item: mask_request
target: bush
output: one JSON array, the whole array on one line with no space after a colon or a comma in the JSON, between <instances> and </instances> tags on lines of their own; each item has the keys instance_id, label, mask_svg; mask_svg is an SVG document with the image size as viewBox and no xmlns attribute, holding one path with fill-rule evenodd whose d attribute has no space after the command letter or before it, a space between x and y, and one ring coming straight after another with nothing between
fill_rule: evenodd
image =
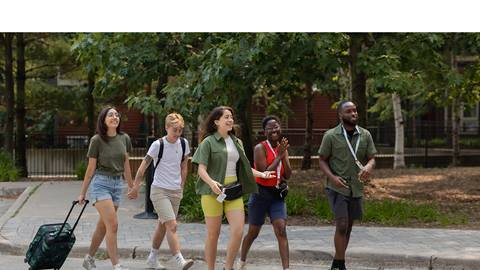
<instances>
[{"instance_id":1,"label":"bush","mask_svg":"<svg viewBox=\"0 0 480 270\"><path fill-rule=\"evenodd\" d=\"M460 139L460 144L462 147L471 148L480 148L480 139L476 138L466 138L464 139Z\"/></svg>"},{"instance_id":2,"label":"bush","mask_svg":"<svg viewBox=\"0 0 480 270\"><path fill-rule=\"evenodd\" d=\"M313 212L317 218L322 219L329 220L333 220L333 215L328 202L326 198L318 196L318 197L313 200L313 202L312 206Z\"/></svg>"},{"instance_id":3,"label":"bush","mask_svg":"<svg viewBox=\"0 0 480 270\"><path fill-rule=\"evenodd\" d=\"M439 222L444 215L440 213L437 207L432 204L416 204L412 202L387 200L385 201L365 201L365 209L363 222L374 222L379 224L392 225L394 226L399 225L404 225L412 221L417 221L421 223L428 223Z\"/></svg>"},{"instance_id":4,"label":"bush","mask_svg":"<svg viewBox=\"0 0 480 270\"><path fill-rule=\"evenodd\" d=\"M447 139L445 138L434 138L429 140L428 141L428 147L434 147L447 146ZM420 146L425 146L425 140L421 140L419 143Z\"/></svg>"},{"instance_id":5,"label":"bush","mask_svg":"<svg viewBox=\"0 0 480 270\"><path fill-rule=\"evenodd\" d=\"M0 151L0 181L15 181L18 179L19 175L19 171L15 166L14 162L10 156L9 154L4 151Z\"/></svg>"},{"instance_id":6,"label":"bush","mask_svg":"<svg viewBox=\"0 0 480 270\"><path fill-rule=\"evenodd\" d=\"M183 198L180 205L179 213L183 218L185 222L190 222L201 221L204 219L203 212L201 207L200 196L196 194L195 189L196 177L191 174L189 174L186 181L185 186L183 193Z\"/></svg>"},{"instance_id":7,"label":"bush","mask_svg":"<svg viewBox=\"0 0 480 270\"><path fill-rule=\"evenodd\" d=\"M75 169L75 173L77 177L77 180L83 180L86 172L87 166L87 165L86 161L82 161L76 165Z\"/></svg>"},{"instance_id":8,"label":"bush","mask_svg":"<svg viewBox=\"0 0 480 270\"><path fill-rule=\"evenodd\" d=\"M293 188L295 189L290 188L288 195L286 198L287 210L289 215L301 215L308 214L310 211L310 202L307 197L305 193L298 189Z\"/></svg>"}]
</instances>

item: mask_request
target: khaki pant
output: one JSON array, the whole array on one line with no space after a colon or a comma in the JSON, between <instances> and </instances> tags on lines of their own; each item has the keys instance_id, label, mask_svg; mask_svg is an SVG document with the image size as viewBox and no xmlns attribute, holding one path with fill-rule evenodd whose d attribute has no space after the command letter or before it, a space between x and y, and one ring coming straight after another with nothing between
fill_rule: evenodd
<instances>
[{"instance_id":1,"label":"khaki pant","mask_svg":"<svg viewBox=\"0 0 480 270\"><path fill-rule=\"evenodd\" d=\"M183 189L177 190L172 190L156 187L152 185L151 188L150 198L158 216L158 220L162 223L164 223L170 220L175 220L178 214L180 203L183 196Z\"/></svg>"}]
</instances>

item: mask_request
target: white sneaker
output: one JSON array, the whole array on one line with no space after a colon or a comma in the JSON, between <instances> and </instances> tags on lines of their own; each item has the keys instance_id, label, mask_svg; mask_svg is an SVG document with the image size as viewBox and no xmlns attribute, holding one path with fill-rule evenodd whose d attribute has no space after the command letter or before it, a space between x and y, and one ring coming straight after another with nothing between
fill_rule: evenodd
<instances>
[{"instance_id":1,"label":"white sneaker","mask_svg":"<svg viewBox=\"0 0 480 270\"><path fill-rule=\"evenodd\" d=\"M82 265L86 270L96 270L95 259L88 254L86 254Z\"/></svg>"},{"instance_id":2,"label":"white sneaker","mask_svg":"<svg viewBox=\"0 0 480 270\"><path fill-rule=\"evenodd\" d=\"M163 265L159 263L158 258L159 257L151 254L150 254L147 259L146 264L147 264L147 268L160 270L164 270L166 269Z\"/></svg>"},{"instance_id":3,"label":"white sneaker","mask_svg":"<svg viewBox=\"0 0 480 270\"><path fill-rule=\"evenodd\" d=\"M119 264L118 264L114 266L113 270L129 270L129 269Z\"/></svg>"},{"instance_id":4,"label":"white sneaker","mask_svg":"<svg viewBox=\"0 0 480 270\"><path fill-rule=\"evenodd\" d=\"M236 265L238 270L245 270L247 269L246 264L246 262L245 262L240 259L239 260L238 258L237 263Z\"/></svg>"},{"instance_id":5,"label":"white sneaker","mask_svg":"<svg viewBox=\"0 0 480 270\"><path fill-rule=\"evenodd\" d=\"M184 260L183 263L177 263L177 269L180 270L186 270L190 268L192 265L193 267L194 261L190 259L186 259L188 260Z\"/></svg>"}]
</instances>

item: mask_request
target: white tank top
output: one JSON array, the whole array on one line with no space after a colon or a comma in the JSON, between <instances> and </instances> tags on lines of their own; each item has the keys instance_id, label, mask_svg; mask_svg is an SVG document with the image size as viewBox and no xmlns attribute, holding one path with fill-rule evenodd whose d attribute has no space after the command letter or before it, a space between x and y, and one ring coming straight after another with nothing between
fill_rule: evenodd
<instances>
[{"instance_id":1,"label":"white tank top","mask_svg":"<svg viewBox=\"0 0 480 270\"><path fill-rule=\"evenodd\" d=\"M236 166L237 162L239 159L239 154L237 149L231 137L229 135L228 137L225 141L227 150L227 162L226 173L226 177L231 176L236 176Z\"/></svg>"}]
</instances>

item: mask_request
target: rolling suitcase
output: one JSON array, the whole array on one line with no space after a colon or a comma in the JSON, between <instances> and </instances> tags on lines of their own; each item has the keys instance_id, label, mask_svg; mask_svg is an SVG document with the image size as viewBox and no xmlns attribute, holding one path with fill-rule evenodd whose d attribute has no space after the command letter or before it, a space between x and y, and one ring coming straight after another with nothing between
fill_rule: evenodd
<instances>
[{"instance_id":1,"label":"rolling suitcase","mask_svg":"<svg viewBox=\"0 0 480 270\"><path fill-rule=\"evenodd\" d=\"M49 269L60 269L68 256L76 240L74 233L73 233L78 222L88 203L87 199L73 227L71 227L67 221L75 205L79 203L78 201L73 201L72 205L64 222L63 223L49 224L45 224L40 227L37 232L29 247L24 261L30 265L30 270Z\"/></svg>"}]
</instances>

